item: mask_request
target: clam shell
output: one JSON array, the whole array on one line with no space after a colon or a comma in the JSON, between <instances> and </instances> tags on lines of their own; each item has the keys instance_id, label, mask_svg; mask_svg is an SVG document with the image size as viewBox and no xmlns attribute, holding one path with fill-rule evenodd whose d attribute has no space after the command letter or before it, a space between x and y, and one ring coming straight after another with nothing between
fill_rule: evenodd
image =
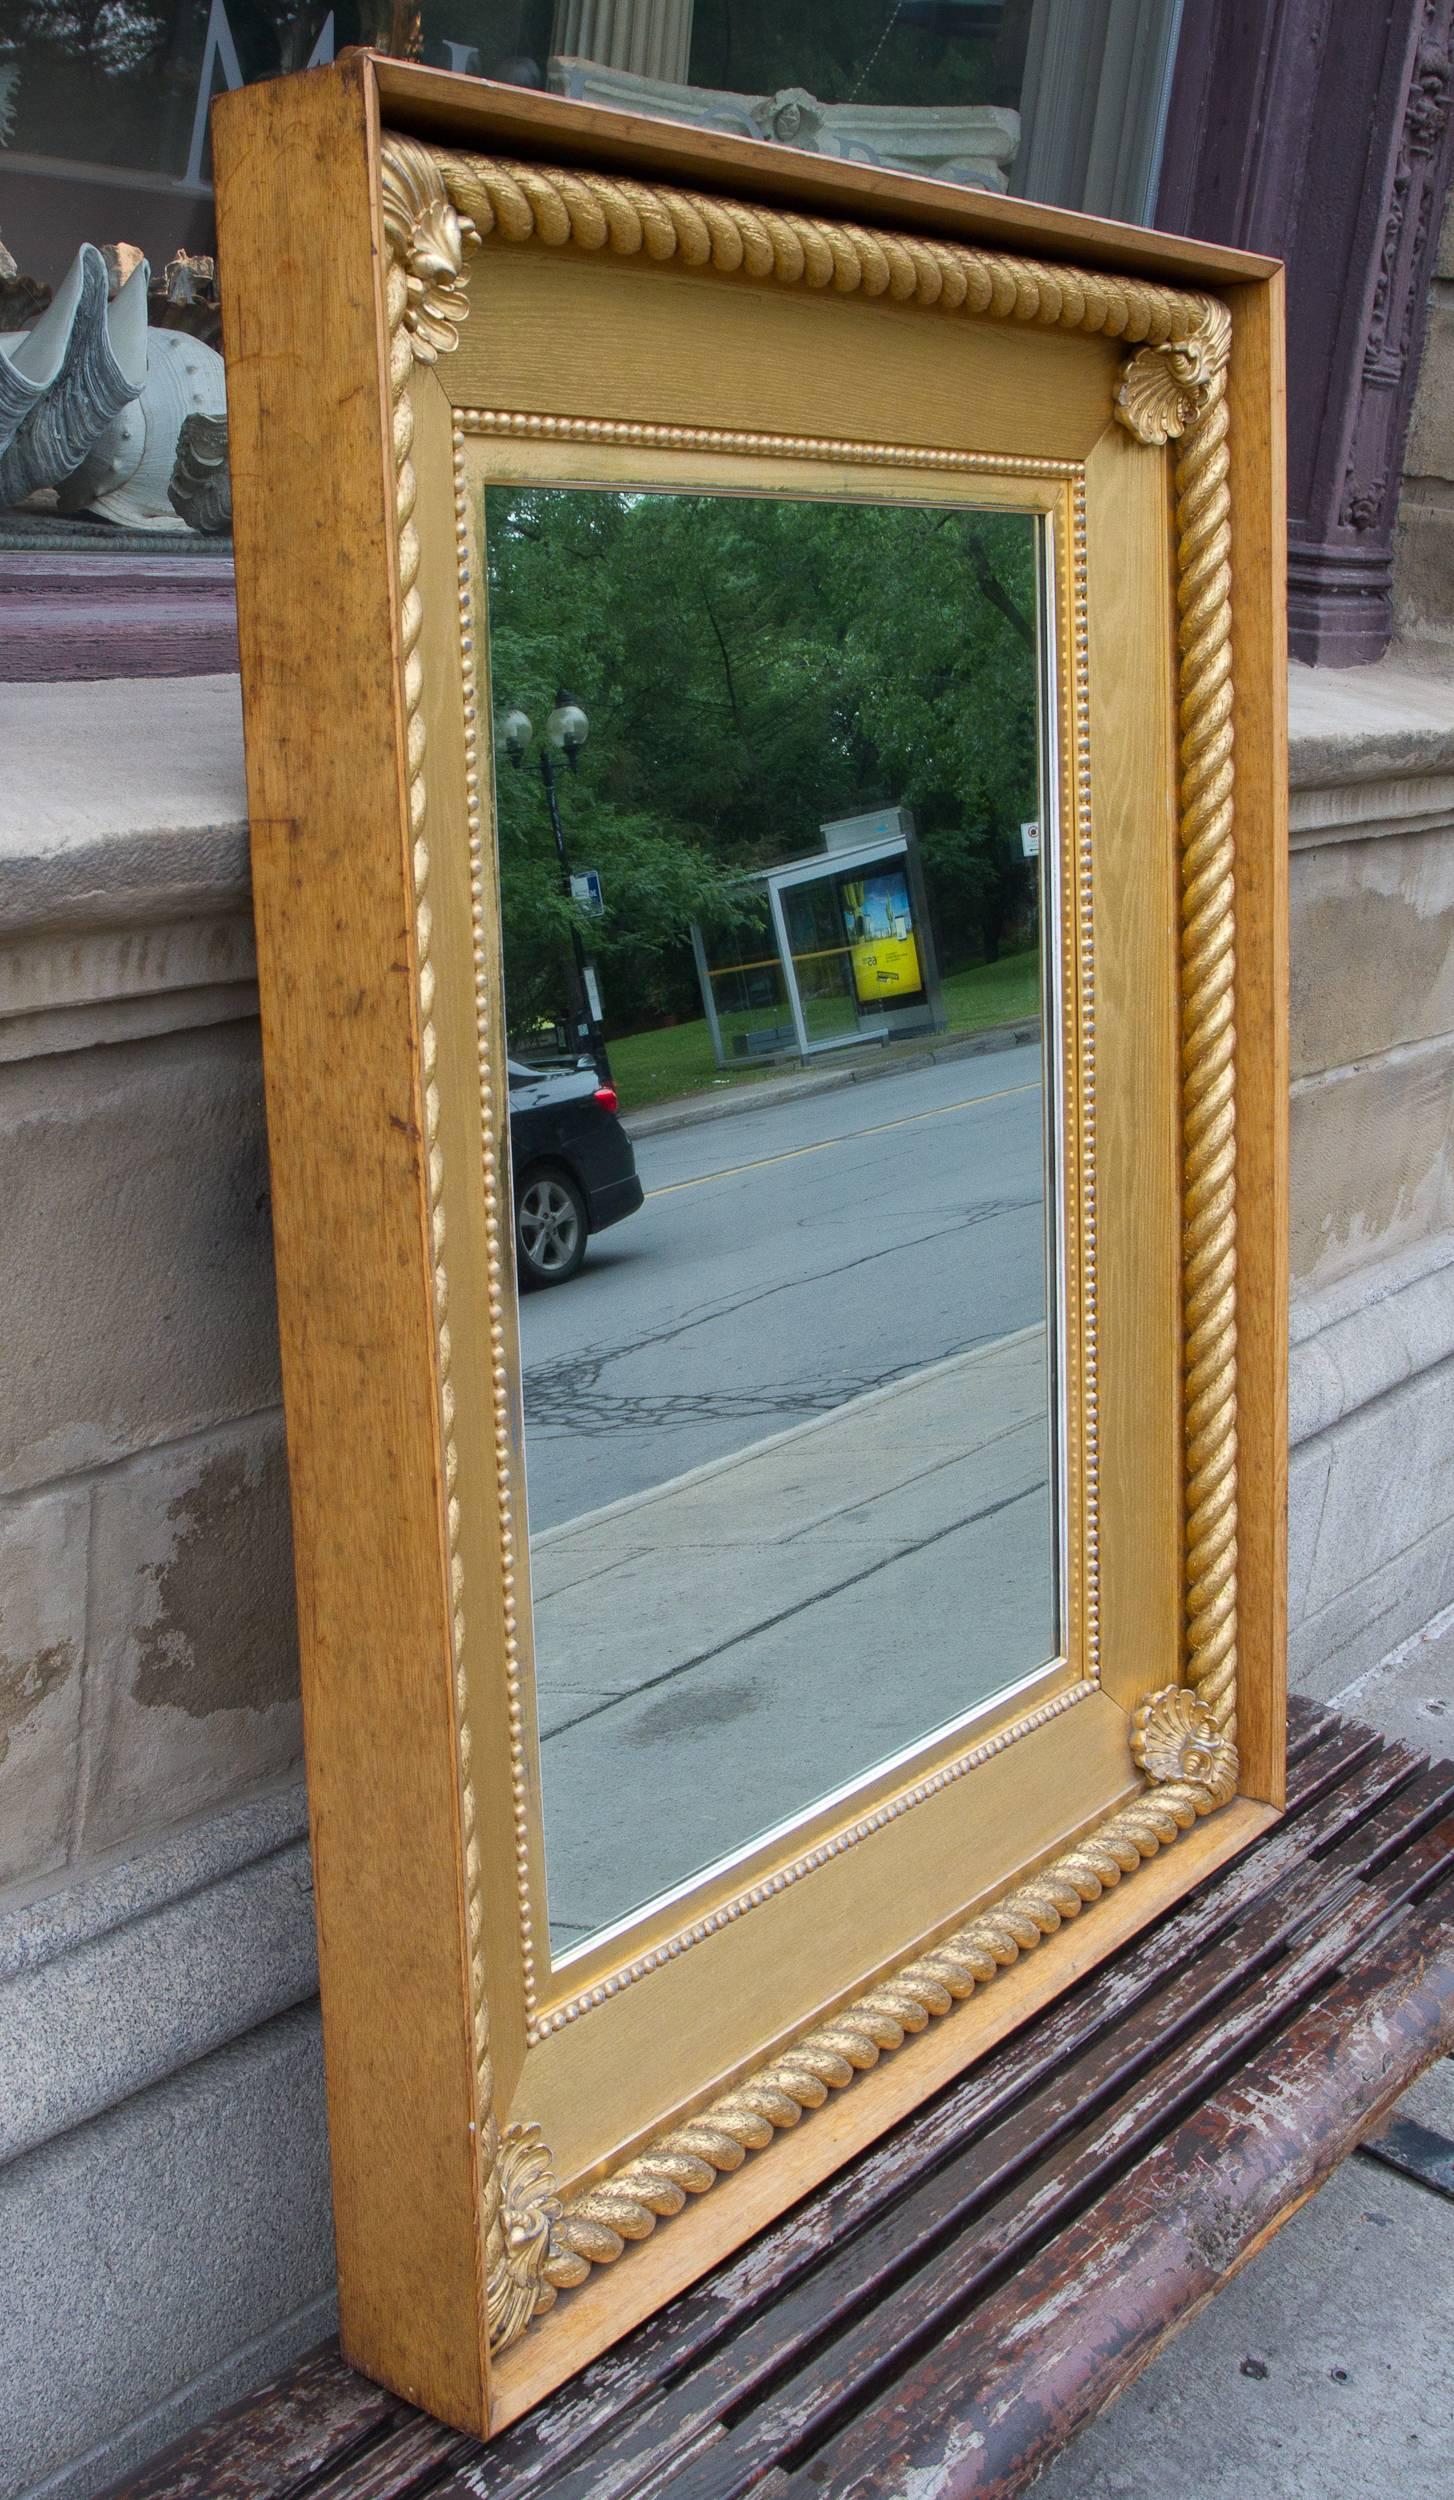
<instances>
[{"instance_id":1,"label":"clam shell","mask_svg":"<svg viewBox=\"0 0 1454 2500\"><path fill-rule=\"evenodd\" d=\"M192 529L204 533L221 533L230 530L232 515L227 419L193 413L185 417L179 435L175 465L167 488L172 507Z\"/></svg>"},{"instance_id":2,"label":"clam shell","mask_svg":"<svg viewBox=\"0 0 1454 2500\"><path fill-rule=\"evenodd\" d=\"M143 260L112 302L107 301L107 269L100 250L84 244L49 308L29 330L0 336L0 508L16 503L41 486L60 486L143 387L148 370L146 304L149 269Z\"/></svg>"},{"instance_id":3,"label":"clam shell","mask_svg":"<svg viewBox=\"0 0 1454 2500\"><path fill-rule=\"evenodd\" d=\"M1145 1699L1133 1713L1130 1742L1133 1760L1152 1782L1189 1781L1209 1788L1219 1799L1233 1794L1239 1769L1235 1746L1222 1733L1211 1710L1187 1687L1169 1687Z\"/></svg>"},{"instance_id":4,"label":"clam shell","mask_svg":"<svg viewBox=\"0 0 1454 2500\"><path fill-rule=\"evenodd\" d=\"M58 508L66 514L86 512L124 527L181 532L189 525L173 507L168 496L183 421L192 414L219 418L225 411L224 365L219 353L185 332L154 329L148 333L149 365L142 391L93 446L87 458L59 489Z\"/></svg>"}]
</instances>

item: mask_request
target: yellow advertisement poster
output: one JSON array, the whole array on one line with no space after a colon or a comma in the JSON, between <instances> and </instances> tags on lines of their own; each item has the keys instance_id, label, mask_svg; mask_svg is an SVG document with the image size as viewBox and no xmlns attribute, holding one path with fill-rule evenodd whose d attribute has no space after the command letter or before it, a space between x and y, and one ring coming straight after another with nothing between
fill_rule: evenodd
<instances>
[{"instance_id":1,"label":"yellow advertisement poster","mask_svg":"<svg viewBox=\"0 0 1454 2500\"><path fill-rule=\"evenodd\" d=\"M845 883L840 888L846 933L849 941L857 1001L863 1003L904 998L921 992L922 980L912 920L906 875L892 871Z\"/></svg>"}]
</instances>

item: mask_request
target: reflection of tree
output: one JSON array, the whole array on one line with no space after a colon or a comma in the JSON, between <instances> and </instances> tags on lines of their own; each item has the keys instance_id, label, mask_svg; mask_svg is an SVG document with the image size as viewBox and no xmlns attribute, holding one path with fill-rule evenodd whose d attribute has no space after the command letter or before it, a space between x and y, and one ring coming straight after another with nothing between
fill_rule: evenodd
<instances>
[{"instance_id":1,"label":"reflection of tree","mask_svg":"<svg viewBox=\"0 0 1454 2500\"><path fill-rule=\"evenodd\" d=\"M567 685L592 717L579 777L560 786L573 856L602 873L608 916L591 930L617 1028L696 1010L685 928L694 915L720 927L735 915L731 873L813 851L822 821L884 804L910 804L918 824L937 937L946 969L990 955L1031 906L1032 877L1020 854L1018 825L1037 810L1033 532L1025 516L745 499L494 489L488 503L491 661L496 707L522 700L540 728L557 684ZM508 984L515 1021L554 1008L569 908L560 896L537 774L503 770L500 793Z\"/></svg>"},{"instance_id":2,"label":"reflection of tree","mask_svg":"<svg viewBox=\"0 0 1454 2500\"><path fill-rule=\"evenodd\" d=\"M12 144L36 153L177 175L183 170L207 39L210 0L0 0L0 62L18 65L16 128ZM249 80L304 65L329 11L329 0L223 0L242 75ZM335 8L335 47L361 39L359 0Z\"/></svg>"},{"instance_id":3,"label":"reflection of tree","mask_svg":"<svg viewBox=\"0 0 1454 2500\"><path fill-rule=\"evenodd\" d=\"M0 11L0 49L19 51L28 73L45 64L47 56L112 78L140 70L164 70L180 62L193 68L203 54L210 0L168 0L166 5L148 6L145 0L6 0ZM327 11L313 0L227 0L227 15L245 69L251 76L287 65L305 31L310 45Z\"/></svg>"}]
</instances>

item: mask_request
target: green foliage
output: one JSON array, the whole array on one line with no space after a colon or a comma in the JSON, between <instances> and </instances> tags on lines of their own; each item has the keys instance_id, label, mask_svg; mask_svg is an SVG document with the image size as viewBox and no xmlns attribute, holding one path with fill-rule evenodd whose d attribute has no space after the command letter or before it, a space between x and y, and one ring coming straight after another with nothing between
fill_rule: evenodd
<instances>
[{"instance_id":1,"label":"green foliage","mask_svg":"<svg viewBox=\"0 0 1454 2500\"><path fill-rule=\"evenodd\" d=\"M631 1031L700 1011L686 935L693 917L718 936L743 918L733 874L816 851L823 821L882 804L914 809L943 971L996 954L1002 935L1028 935L1033 886L1020 855L1018 824L1037 812L1034 529L1025 515L747 498L492 488L487 506L491 673L496 714L518 703L534 720L537 742L524 766L498 774L507 982L513 1027L559 1012L573 909L564 896L536 757L555 690L564 686L586 708L592 728L576 774L558 771L558 795L572 864L600 871L608 910L600 922L579 921L602 975L610 1030Z\"/></svg>"}]
</instances>

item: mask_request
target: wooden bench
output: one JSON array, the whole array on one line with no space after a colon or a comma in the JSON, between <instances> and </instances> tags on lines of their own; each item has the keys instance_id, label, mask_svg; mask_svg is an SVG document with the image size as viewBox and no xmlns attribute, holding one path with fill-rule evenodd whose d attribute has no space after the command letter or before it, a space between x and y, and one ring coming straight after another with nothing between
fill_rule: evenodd
<instances>
[{"instance_id":1,"label":"wooden bench","mask_svg":"<svg viewBox=\"0 0 1454 2500\"><path fill-rule=\"evenodd\" d=\"M1454 1763L1437 1764L1305 1703L1294 1708L1289 1813L1278 1827L927 2106L486 2449L436 2424L352 2372L326 2347L174 2449L125 2486L125 2500L524 2500L892 2500L1006 2500L1024 2486L1325 2179L1428 2063L1454 2046Z\"/></svg>"}]
</instances>

